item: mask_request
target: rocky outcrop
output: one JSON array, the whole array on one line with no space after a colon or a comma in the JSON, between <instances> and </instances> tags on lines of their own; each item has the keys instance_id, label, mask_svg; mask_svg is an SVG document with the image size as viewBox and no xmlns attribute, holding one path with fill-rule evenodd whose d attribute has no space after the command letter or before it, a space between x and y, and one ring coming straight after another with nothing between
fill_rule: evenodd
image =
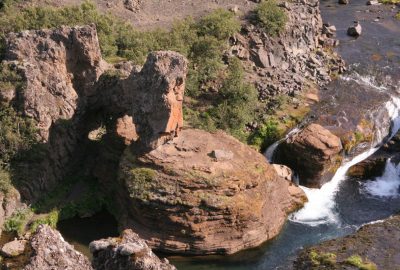
<instances>
[{"instance_id":1,"label":"rocky outcrop","mask_svg":"<svg viewBox=\"0 0 400 270\"><path fill-rule=\"evenodd\" d=\"M93 255L93 260L92 264L95 269L100 270L175 270L176 268L165 259L160 260L147 245L146 242L131 230L125 230L122 234L120 238L113 238L103 239L95 241L90 244L90 250Z\"/></svg>"},{"instance_id":2,"label":"rocky outcrop","mask_svg":"<svg viewBox=\"0 0 400 270\"><path fill-rule=\"evenodd\" d=\"M30 238L15 240L4 245L1 252L6 256L2 262L3 269L22 269L26 270L49 269L59 270L70 269L92 270L92 268L89 259L74 249L71 245L64 241L60 233L47 225L40 225L35 233Z\"/></svg>"},{"instance_id":3,"label":"rocky outcrop","mask_svg":"<svg viewBox=\"0 0 400 270\"><path fill-rule=\"evenodd\" d=\"M240 34L235 35L231 40L231 47L228 54L238 56L243 62L248 74L247 79L255 84L259 93L259 98L267 102L275 97L280 95L299 96L303 95L305 89L314 88L316 84L323 85L329 82L332 74L340 73L345 70L344 63L337 54L328 53L324 48L339 44L333 38L334 32L326 33L324 29L319 8L319 1L313 0L311 1L288 1L279 5L284 9L288 19L284 30L277 37L272 37L266 34L264 30L252 24L245 24Z\"/></svg>"},{"instance_id":4,"label":"rocky outcrop","mask_svg":"<svg viewBox=\"0 0 400 270\"><path fill-rule=\"evenodd\" d=\"M187 60L179 54L171 51L150 53L144 66L139 74L133 80L131 85L133 94L133 116L139 136L140 146L154 149L176 136L183 127L183 116L182 107L187 69Z\"/></svg>"},{"instance_id":5,"label":"rocky outcrop","mask_svg":"<svg viewBox=\"0 0 400 270\"><path fill-rule=\"evenodd\" d=\"M301 184L311 187L319 187L327 181L329 180L341 163L342 158L341 154L342 146L339 138L323 127L317 124L310 124L298 133L295 134L286 139L278 148L276 158L278 162L287 165L298 173Z\"/></svg>"},{"instance_id":6,"label":"rocky outcrop","mask_svg":"<svg viewBox=\"0 0 400 270\"><path fill-rule=\"evenodd\" d=\"M81 27L64 27L52 30L27 31L19 33L12 33L7 36L7 45L5 59L9 61L14 61L25 77L25 90L17 94L22 104L24 114L37 120L39 124L40 137L44 141L49 141L50 127L59 120L72 120L80 104L84 102L81 98L89 95L93 85L102 72L104 63L102 59L95 25Z\"/></svg>"},{"instance_id":7,"label":"rocky outcrop","mask_svg":"<svg viewBox=\"0 0 400 270\"><path fill-rule=\"evenodd\" d=\"M105 65L102 59L96 29L94 25L79 27L63 27L51 30L26 31L19 33L11 33L6 36L6 43L5 58L7 63L14 66L22 76L24 81L24 89L17 92L12 103L22 114L35 120L38 124L38 144L27 154L36 157L32 160L12 165L17 173L14 177L14 182L20 182L18 189L24 199L35 200L41 191L47 191L62 179L67 169L67 165L74 152L80 135L78 129L81 117L85 112L88 97L97 89L93 86L104 69Z\"/></svg>"},{"instance_id":8,"label":"rocky outcrop","mask_svg":"<svg viewBox=\"0 0 400 270\"><path fill-rule=\"evenodd\" d=\"M151 247L161 251L190 254L229 254L244 249L254 247L276 236L285 222L287 214L302 206L306 199L304 193L290 182L278 176L272 166L267 163L261 154L221 131L214 134L199 130L183 129L179 136L150 152L138 154L128 148L120 163L120 180L121 186L119 198L125 198L120 204L128 214L120 219L125 221L125 226L131 228L147 241ZM217 150L229 152L229 158L216 158Z\"/></svg>"},{"instance_id":9,"label":"rocky outcrop","mask_svg":"<svg viewBox=\"0 0 400 270\"><path fill-rule=\"evenodd\" d=\"M323 269L382 269L393 270L397 269L400 264L400 247L397 240L400 239L400 216L394 216L383 221L379 221L371 224L365 225L354 234L338 239L327 241L315 246L306 249L300 253L294 264L294 270Z\"/></svg>"}]
</instances>

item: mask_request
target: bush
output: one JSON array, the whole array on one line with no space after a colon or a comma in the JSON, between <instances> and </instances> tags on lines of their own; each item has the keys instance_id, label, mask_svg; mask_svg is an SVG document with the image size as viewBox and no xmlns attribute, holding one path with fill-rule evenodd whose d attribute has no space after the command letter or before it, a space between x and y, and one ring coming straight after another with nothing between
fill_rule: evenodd
<instances>
[{"instance_id":1,"label":"bush","mask_svg":"<svg viewBox=\"0 0 400 270\"><path fill-rule=\"evenodd\" d=\"M255 132L251 135L249 139L249 143L258 147L259 148L263 151L269 146L280 139L282 135L279 129L279 123L276 121L272 120L268 120L263 124L258 127Z\"/></svg>"},{"instance_id":2,"label":"bush","mask_svg":"<svg viewBox=\"0 0 400 270\"><path fill-rule=\"evenodd\" d=\"M155 170L148 168L134 168L130 170L129 179L125 180L127 181L128 188L131 198L139 198L143 200L144 200L148 197L149 193L149 189L151 188L153 179L157 176L157 172Z\"/></svg>"},{"instance_id":3,"label":"bush","mask_svg":"<svg viewBox=\"0 0 400 270\"><path fill-rule=\"evenodd\" d=\"M0 167L0 193L6 194L10 191L12 187L10 174L9 172L5 170Z\"/></svg>"},{"instance_id":4,"label":"bush","mask_svg":"<svg viewBox=\"0 0 400 270\"><path fill-rule=\"evenodd\" d=\"M284 10L278 6L275 0L263 0L258 6L255 11L256 11L257 22L260 24L269 35L274 36L281 32L284 28L287 20L286 14Z\"/></svg>"},{"instance_id":5,"label":"bush","mask_svg":"<svg viewBox=\"0 0 400 270\"><path fill-rule=\"evenodd\" d=\"M26 208L25 209L21 209L16 211L7 219L6 220L3 226L5 232L14 232L18 234L20 236L24 233L27 225L29 221L33 214L31 210L32 209Z\"/></svg>"},{"instance_id":6,"label":"bush","mask_svg":"<svg viewBox=\"0 0 400 270\"><path fill-rule=\"evenodd\" d=\"M202 18L199 22L198 31L201 36L213 36L220 40L226 40L235 33L239 31L241 27L239 22L235 17L234 13L223 9L218 9L210 14Z\"/></svg>"},{"instance_id":7,"label":"bush","mask_svg":"<svg viewBox=\"0 0 400 270\"><path fill-rule=\"evenodd\" d=\"M59 218L59 212L58 210L54 210L44 216L34 220L30 226L30 230L31 232L35 232L37 229L39 225L43 225L44 224L48 225L53 228L56 228Z\"/></svg>"}]
</instances>

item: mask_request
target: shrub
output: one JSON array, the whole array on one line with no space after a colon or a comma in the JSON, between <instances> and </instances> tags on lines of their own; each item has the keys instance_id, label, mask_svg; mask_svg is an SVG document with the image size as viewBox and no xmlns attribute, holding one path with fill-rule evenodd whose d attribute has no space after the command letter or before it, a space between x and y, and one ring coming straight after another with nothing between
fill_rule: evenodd
<instances>
[{"instance_id":1,"label":"shrub","mask_svg":"<svg viewBox=\"0 0 400 270\"><path fill-rule=\"evenodd\" d=\"M149 194L149 189L154 178L156 177L157 173L155 170L148 168L134 168L130 170L129 175L129 179L127 179L127 183L129 192L131 197L134 198L139 198L143 200L145 200Z\"/></svg>"},{"instance_id":2,"label":"shrub","mask_svg":"<svg viewBox=\"0 0 400 270\"><path fill-rule=\"evenodd\" d=\"M9 172L5 170L0 167L0 193L2 193L6 194L10 191L12 187L10 174Z\"/></svg>"},{"instance_id":3,"label":"shrub","mask_svg":"<svg viewBox=\"0 0 400 270\"><path fill-rule=\"evenodd\" d=\"M233 13L223 9L218 9L211 13L212 14L207 15L200 20L198 29L200 36L213 36L220 40L225 40L240 30L240 24Z\"/></svg>"},{"instance_id":4,"label":"shrub","mask_svg":"<svg viewBox=\"0 0 400 270\"><path fill-rule=\"evenodd\" d=\"M44 224L48 225L53 228L56 228L59 218L59 212L58 210L54 210L44 216L34 220L30 226L30 230L31 232L35 232L37 230L38 226Z\"/></svg>"},{"instance_id":5,"label":"shrub","mask_svg":"<svg viewBox=\"0 0 400 270\"><path fill-rule=\"evenodd\" d=\"M273 120L267 120L264 124L260 125L256 130L250 137L249 139L249 143L256 146L262 150L263 151L269 146L280 139L282 135L279 129L279 124L277 121Z\"/></svg>"},{"instance_id":6,"label":"shrub","mask_svg":"<svg viewBox=\"0 0 400 270\"><path fill-rule=\"evenodd\" d=\"M14 212L9 218L5 220L3 227L5 232L15 232L19 235L21 235L25 232L26 226L29 220L32 216L33 214L31 210L32 209L26 208L25 209L21 209Z\"/></svg>"},{"instance_id":7,"label":"shrub","mask_svg":"<svg viewBox=\"0 0 400 270\"><path fill-rule=\"evenodd\" d=\"M336 254L332 253L318 253L317 251L313 250L309 252L309 257L313 266L321 266L319 265L328 266L334 266L336 263L336 258L337 258Z\"/></svg>"},{"instance_id":8,"label":"shrub","mask_svg":"<svg viewBox=\"0 0 400 270\"><path fill-rule=\"evenodd\" d=\"M283 9L278 6L275 0L263 0L258 6L255 11L256 13L257 22L261 25L268 34L272 36L276 35L284 29L287 19L286 13Z\"/></svg>"}]
</instances>

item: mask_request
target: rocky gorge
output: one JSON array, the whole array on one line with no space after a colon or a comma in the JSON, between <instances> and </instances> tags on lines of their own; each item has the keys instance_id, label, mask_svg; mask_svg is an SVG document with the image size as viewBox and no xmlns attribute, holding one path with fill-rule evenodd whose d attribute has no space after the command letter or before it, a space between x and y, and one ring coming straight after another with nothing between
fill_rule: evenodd
<instances>
[{"instance_id":1,"label":"rocky gorge","mask_svg":"<svg viewBox=\"0 0 400 270\"><path fill-rule=\"evenodd\" d=\"M10 166L13 188L1 193L0 221L10 228L16 217L25 216L15 240L4 244L2 248L2 268L10 269L176 269L165 259L159 259L151 250L172 254L193 255L228 255L260 246L269 239L282 238L279 233L287 231L287 216L291 221L302 218L291 213L314 202L312 194L318 192L309 188L322 187L334 182L347 160L378 144L393 133L389 128L397 113L377 106L369 110L361 108L355 115L344 115L347 111L316 104L329 90L317 96L318 87L324 89L333 78L346 71L345 63L331 48L340 44L334 39L335 31L331 25L322 23L318 1L295 2L277 4L288 16L284 31L276 36L265 33L253 20L254 14L248 13L239 32L229 37L229 47L224 52L224 58L238 57L245 72L245 79L256 87L261 106L259 110L267 112L281 96L289 99L288 107L274 112L286 131L293 126L293 117L302 117L311 109L309 117L276 148L273 161L290 167L269 164L259 152L223 131L207 131L193 128L185 120L186 97L184 93L192 70L187 57L173 51L156 51L149 53L142 67L133 62L107 63L103 58L99 39L104 38L95 25L69 27L65 26L49 30L33 30L7 34L2 69L18 75L18 87L3 87L0 98L4 107L11 108L30 121L25 126L33 126L34 132L29 147L11 159ZM60 206L56 199L63 201L61 216L80 198L92 188L93 182L96 188L92 194L98 195L97 207L108 207L118 221L121 237L102 239L91 243L92 262L84 255L74 250L55 229L40 224L45 213L34 213L35 208ZM210 93L218 92L219 79L204 84ZM171 258L179 269L191 269L183 259ZM245 7L239 3L231 12L248 12L250 3L246 2ZM59 185L72 186L62 197L57 192ZM248 132L260 129L258 121L247 125ZM43 194L57 194L50 200L43 202ZM387 95L377 95L376 103L387 100ZM80 170L79 181L73 182L69 177L75 175ZM386 88L396 88L396 77ZM141 2L132 9L140 14ZM348 122L337 126L335 120L341 124L340 116ZM89 216L96 210L92 210L79 215ZM291 181L298 178L302 188ZM361 254L373 260L372 256Z\"/></svg>"}]
</instances>

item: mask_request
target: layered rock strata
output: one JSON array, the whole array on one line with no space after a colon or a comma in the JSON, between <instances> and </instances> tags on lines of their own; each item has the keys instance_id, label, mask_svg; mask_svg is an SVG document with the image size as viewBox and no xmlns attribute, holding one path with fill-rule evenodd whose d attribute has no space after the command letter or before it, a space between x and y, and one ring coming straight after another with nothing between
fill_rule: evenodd
<instances>
[{"instance_id":1,"label":"layered rock strata","mask_svg":"<svg viewBox=\"0 0 400 270\"><path fill-rule=\"evenodd\" d=\"M276 236L285 222L287 214L301 207L306 200L304 193L290 182L278 176L274 168L266 162L262 155L223 132L213 134L200 130L184 129L177 138L149 152L139 154L127 149L120 163L120 180L121 188L119 198L126 198L119 203L126 208L125 223L148 242L151 247L167 252L191 254L229 254L244 249L254 247ZM212 153L218 151L230 152L227 159L217 159Z\"/></svg>"}]
</instances>

